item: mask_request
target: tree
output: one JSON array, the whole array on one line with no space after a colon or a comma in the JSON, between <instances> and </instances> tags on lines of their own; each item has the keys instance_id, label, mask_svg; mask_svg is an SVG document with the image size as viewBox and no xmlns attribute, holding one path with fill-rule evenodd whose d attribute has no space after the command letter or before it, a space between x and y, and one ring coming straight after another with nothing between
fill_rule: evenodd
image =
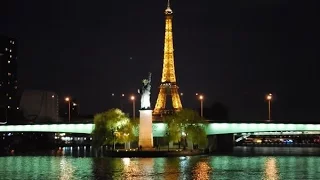
<instances>
[{"instance_id":1,"label":"tree","mask_svg":"<svg viewBox=\"0 0 320 180\"><path fill-rule=\"evenodd\" d=\"M124 143L129 142L135 139L134 132L134 126L131 122L128 116L119 109L110 109L108 111L96 114L94 117L94 121L95 127L93 131L92 132L93 142L93 146L96 148L106 144Z\"/></svg>"},{"instance_id":2,"label":"tree","mask_svg":"<svg viewBox=\"0 0 320 180\"><path fill-rule=\"evenodd\" d=\"M165 117L165 121L167 124L166 137L167 137L169 141L177 142L181 142L181 139L187 140L191 140L194 143L200 145L205 145L207 142L207 140L205 128L206 128L206 124L205 120L201 117L199 115L197 112L189 109L184 109L170 116ZM183 143L185 149L186 144L187 143Z\"/></svg>"}]
</instances>

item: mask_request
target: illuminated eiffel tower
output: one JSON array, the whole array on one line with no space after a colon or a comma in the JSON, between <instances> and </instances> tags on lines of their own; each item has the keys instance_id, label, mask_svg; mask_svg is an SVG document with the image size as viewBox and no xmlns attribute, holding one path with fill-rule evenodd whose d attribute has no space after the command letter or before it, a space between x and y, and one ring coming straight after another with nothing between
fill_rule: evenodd
<instances>
[{"instance_id":1,"label":"illuminated eiffel tower","mask_svg":"<svg viewBox=\"0 0 320 180\"><path fill-rule=\"evenodd\" d=\"M164 53L163 66L162 77L161 81L160 90L153 113L154 119L158 117L178 111L182 110L182 105L178 91L178 87L176 83L174 60L173 38L172 27L173 12L170 7L170 2L168 1L167 7L165 10L165 30L164 49ZM169 104L170 98L171 100L172 104Z\"/></svg>"}]
</instances>

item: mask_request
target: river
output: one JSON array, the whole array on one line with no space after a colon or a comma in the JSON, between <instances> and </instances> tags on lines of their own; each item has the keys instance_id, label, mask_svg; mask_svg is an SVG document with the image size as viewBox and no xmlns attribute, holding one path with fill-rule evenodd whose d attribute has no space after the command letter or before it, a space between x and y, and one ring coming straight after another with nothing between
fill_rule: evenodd
<instances>
[{"instance_id":1,"label":"river","mask_svg":"<svg viewBox=\"0 0 320 180\"><path fill-rule=\"evenodd\" d=\"M297 179L301 180L312 179L319 179L320 175L320 156L282 156L250 156L246 155L240 156L236 155L228 156L205 155L188 157L160 158L115 158L101 157L97 158L91 157L77 157L65 155L59 156L10 156L0 157L0 179L35 179L39 180L44 179L48 180L55 179L67 180L70 179L122 179L126 180L145 179L173 180L178 179L219 179L256 180L260 179L271 180L285 179L286 180ZM319 149L314 150L319 152Z\"/></svg>"}]
</instances>

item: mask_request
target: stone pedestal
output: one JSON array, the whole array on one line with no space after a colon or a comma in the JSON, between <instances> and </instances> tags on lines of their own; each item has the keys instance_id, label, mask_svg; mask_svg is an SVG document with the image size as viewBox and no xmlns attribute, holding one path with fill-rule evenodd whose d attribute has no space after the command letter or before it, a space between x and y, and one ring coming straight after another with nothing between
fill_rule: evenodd
<instances>
[{"instance_id":1,"label":"stone pedestal","mask_svg":"<svg viewBox=\"0 0 320 180\"><path fill-rule=\"evenodd\" d=\"M152 124L152 110L140 110L140 116L139 133L139 147L141 146L143 151L144 150L153 149L153 141Z\"/></svg>"}]
</instances>

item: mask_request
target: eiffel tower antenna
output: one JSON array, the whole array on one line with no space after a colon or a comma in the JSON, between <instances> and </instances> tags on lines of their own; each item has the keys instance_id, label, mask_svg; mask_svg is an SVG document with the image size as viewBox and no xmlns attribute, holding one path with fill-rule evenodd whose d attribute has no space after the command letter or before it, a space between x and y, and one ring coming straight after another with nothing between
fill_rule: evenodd
<instances>
[{"instance_id":1,"label":"eiffel tower antenna","mask_svg":"<svg viewBox=\"0 0 320 180\"><path fill-rule=\"evenodd\" d=\"M170 0L168 0L167 3L167 7L165 11L165 14L172 14L173 12L171 8L170 7Z\"/></svg>"}]
</instances>

